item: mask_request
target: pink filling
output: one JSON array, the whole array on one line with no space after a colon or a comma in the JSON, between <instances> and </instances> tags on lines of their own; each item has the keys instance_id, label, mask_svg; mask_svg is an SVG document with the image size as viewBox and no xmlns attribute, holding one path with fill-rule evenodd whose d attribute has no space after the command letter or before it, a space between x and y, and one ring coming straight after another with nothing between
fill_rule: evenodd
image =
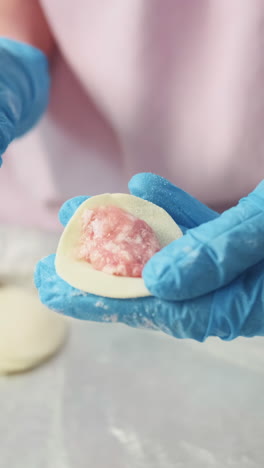
<instances>
[{"instance_id":1,"label":"pink filling","mask_svg":"<svg viewBox=\"0 0 264 468\"><path fill-rule=\"evenodd\" d=\"M80 250L79 248L78 257L87 261L97 270L110 274L119 276L136 277L140 277L144 266L147 262L161 247L158 240L150 226L144 221L139 219L134 216L115 206L103 206L92 210L87 209L83 214L82 219L82 232Z\"/></svg>"}]
</instances>

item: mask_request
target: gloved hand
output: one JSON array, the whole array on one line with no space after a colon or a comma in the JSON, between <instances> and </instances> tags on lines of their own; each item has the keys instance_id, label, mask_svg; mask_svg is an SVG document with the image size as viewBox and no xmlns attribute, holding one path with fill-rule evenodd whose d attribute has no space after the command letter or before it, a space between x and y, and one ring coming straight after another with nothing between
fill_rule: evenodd
<instances>
[{"instance_id":1,"label":"gloved hand","mask_svg":"<svg viewBox=\"0 0 264 468\"><path fill-rule=\"evenodd\" d=\"M0 166L2 162L1 156L4 152L11 141L27 132L38 120L47 106L49 93L50 82L47 59L41 51L29 45L0 37Z\"/></svg>"},{"instance_id":2,"label":"gloved hand","mask_svg":"<svg viewBox=\"0 0 264 468\"><path fill-rule=\"evenodd\" d=\"M57 276L54 267L54 255L43 259L37 266L35 280L42 302L54 310L79 319L108 322L121 322L134 327L148 328L160 330L179 338L191 338L202 342L209 336L217 336L225 340L230 340L238 336L264 335L264 181L260 184L254 192L244 199L235 207L220 215L211 210L189 195L162 178L151 174L139 174L130 181L129 186L131 193L153 202L165 209L186 232L184 236L163 249L153 257L144 268L143 275L146 285L155 296L144 298L123 300L109 299L88 294L73 288ZM87 197L78 197L65 203L60 212L61 221L65 226L77 208Z\"/></svg>"}]
</instances>

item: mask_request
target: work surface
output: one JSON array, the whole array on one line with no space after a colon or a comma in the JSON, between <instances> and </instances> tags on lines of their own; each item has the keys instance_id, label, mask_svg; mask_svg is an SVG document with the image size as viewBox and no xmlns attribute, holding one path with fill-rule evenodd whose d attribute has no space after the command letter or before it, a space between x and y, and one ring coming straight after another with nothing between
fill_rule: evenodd
<instances>
[{"instance_id":1,"label":"work surface","mask_svg":"<svg viewBox=\"0 0 264 468\"><path fill-rule=\"evenodd\" d=\"M88 324L76 321L71 324L70 339L61 354L32 373L6 378L0 378L0 468L201 468L211 467L224 468L245 468L264 467L264 339L240 340L228 344L214 339L204 344L176 340L155 332L139 332L124 326Z\"/></svg>"}]
</instances>

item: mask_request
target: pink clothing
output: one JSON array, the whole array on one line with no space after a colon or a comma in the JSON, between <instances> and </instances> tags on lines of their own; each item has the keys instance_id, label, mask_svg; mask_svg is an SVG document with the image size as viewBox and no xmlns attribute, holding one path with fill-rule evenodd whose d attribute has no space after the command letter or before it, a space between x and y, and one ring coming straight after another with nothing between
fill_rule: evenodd
<instances>
[{"instance_id":1,"label":"pink clothing","mask_svg":"<svg viewBox=\"0 0 264 468\"><path fill-rule=\"evenodd\" d=\"M0 196L9 202L1 205L0 218L2 222L17 222L55 229L59 226L56 217L58 206L69 197L81 194L126 191L129 178L138 171L151 171L166 177L204 202L220 210L235 203L242 196L247 194L264 176L264 47L264 0L188 0L74 0L40 0L58 45L58 53L53 64L53 83L50 107L40 124L24 138L12 144L5 157L1 173Z\"/></svg>"}]
</instances>

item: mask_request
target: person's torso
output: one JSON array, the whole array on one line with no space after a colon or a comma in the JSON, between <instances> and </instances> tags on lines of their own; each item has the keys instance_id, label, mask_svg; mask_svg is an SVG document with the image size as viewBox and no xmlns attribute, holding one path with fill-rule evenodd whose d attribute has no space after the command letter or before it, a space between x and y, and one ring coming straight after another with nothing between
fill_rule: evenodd
<instances>
[{"instance_id":1,"label":"person's torso","mask_svg":"<svg viewBox=\"0 0 264 468\"><path fill-rule=\"evenodd\" d=\"M121 0L106 1L100 0L40 0L58 44L59 54L54 60L52 93L49 111L37 128L24 138L12 145L5 158L5 170L9 179L0 190L10 190L9 200L20 200L13 212L3 213L2 219L10 221L20 213L24 203L33 206L27 222L34 216L37 224L55 226L55 213L60 203L74 195L126 190L128 180L135 172L150 171L166 177L201 200L220 210L235 203L261 180L264 174L264 138L262 127L264 116L264 93L262 86L264 75L263 30L264 6L262 0L246 0L243 4L238 0L190 2L170 0L165 1ZM16 184L16 191L12 191L12 178Z\"/></svg>"}]
</instances>

